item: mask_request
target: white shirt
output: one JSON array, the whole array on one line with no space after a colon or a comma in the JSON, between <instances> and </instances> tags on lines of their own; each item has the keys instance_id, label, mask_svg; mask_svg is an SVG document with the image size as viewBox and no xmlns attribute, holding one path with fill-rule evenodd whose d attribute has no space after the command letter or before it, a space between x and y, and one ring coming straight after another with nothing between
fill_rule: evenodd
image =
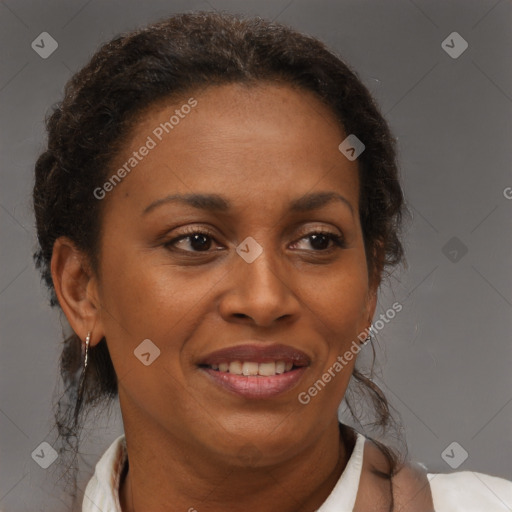
<instances>
[{"instance_id":1,"label":"white shirt","mask_svg":"<svg viewBox=\"0 0 512 512\"><path fill-rule=\"evenodd\" d=\"M469 471L448 474L434 473L427 473L430 484L435 512L512 512L512 482L501 478ZM122 470L127 460L125 435L120 435L109 447L96 465L95 471L86 488L81 512L122 512L119 500L119 487ZM362 469L365 439L364 435L358 434L356 444L344 471L330 494L317 512L352 512L356 499Z\"/></svg>"}]
</instances>

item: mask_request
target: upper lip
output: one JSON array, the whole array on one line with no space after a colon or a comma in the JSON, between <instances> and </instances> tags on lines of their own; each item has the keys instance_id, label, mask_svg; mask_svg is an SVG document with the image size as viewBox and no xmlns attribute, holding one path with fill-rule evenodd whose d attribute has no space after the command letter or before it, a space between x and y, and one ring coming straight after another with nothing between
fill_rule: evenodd
<instances>
[{"instance_id":1,"label":"upper lip","mask_svg":"<svg viewBox=\"0 0 512 512\"><path fill-rule=\"evenodd\" d=\"M304 352L296 348L281 344L261 344L247 343L221 349L210 353L199 361L198 365L208 365L219 364L223 362L230 362L235 361L265 363L263 362L279 361L290 362L297 366L308 366L312 360Z\"/></svg>"}]
</instances>

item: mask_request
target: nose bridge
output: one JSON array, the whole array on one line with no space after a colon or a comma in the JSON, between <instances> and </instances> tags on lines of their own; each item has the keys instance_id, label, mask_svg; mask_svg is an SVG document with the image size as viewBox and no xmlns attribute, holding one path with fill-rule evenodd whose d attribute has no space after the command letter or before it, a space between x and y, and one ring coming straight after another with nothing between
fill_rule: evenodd
<instances>
[{"instance_id":1,"label":"nose bridge","mask_svg":"<svg viewBox=\"0 0 512 512\"><path fill-rule=\"evenodd\" d=\"M293 292L283 274L283 267L280 263L280 257L273 249L270 240L266 239L266 243L261 244L249 237L238 246L233 270L231 283L232 287L224 303L223 311L225 314L250 317L258 323L269 323L278 318L287 315L291 315L297 311Z\"/></svg>"},{"instance_id":2,"label":"nose bridge","mask_svg":"<svg viewBox=\"0 0 512 512\"><path fill-rule=\"evenodd\" d=\"M283 280L278 273L277 257L271 248L261 249L261 253L252 261L248 261L241 257L243 261L239 261L238 265L243 276L246 276L241 280L250 288L256 288L268 289L277 292L284 286ZM248 249L246 245L244 249Z\"/></svg>"}]
</instances>

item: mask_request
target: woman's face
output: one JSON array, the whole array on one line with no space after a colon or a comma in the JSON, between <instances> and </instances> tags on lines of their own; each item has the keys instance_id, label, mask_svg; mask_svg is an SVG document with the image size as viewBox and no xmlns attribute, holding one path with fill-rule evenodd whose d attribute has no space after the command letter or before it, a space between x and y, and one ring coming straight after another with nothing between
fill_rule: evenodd
<instances>
[{"instance_id":1,"label":"woman's face","mask_svg":"<svg viewBox=\"0 0 512 512\"><path fill-rule=\"evenodd\" d=\"M308 445L335 421L356 358L333 371L333 366L370 323L375 307L375 295L369 286L365 253L359 217L357 161L349 161L337 148L346 137L329 110L311 94L287 86L265 85L249 88L236 84L208 88L179 102L161 103L144 114L108 174L110 178L126 163L127 175L105 195L102 225L100 266L95 288L102 306L95 329L105 335L119 383L119 394L125 427L171 437L186 446L234 461L245 458L247 446L256 446L260 456L276 460ZM324 386L316 385L317 394L307 392L324 375Z\"/></svg>"}]
</instances>

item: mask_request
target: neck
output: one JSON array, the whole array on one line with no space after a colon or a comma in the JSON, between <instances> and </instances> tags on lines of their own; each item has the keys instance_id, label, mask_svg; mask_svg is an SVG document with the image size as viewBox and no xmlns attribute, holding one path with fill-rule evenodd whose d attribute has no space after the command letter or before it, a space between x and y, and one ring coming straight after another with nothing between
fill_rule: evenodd
<instances>
[{"instance_id":1,"label":"neck","mask_svg":"<svg viewBox=\"0 0 512 512\"><path fill-rule=\"evenodd\" d=\"M119 494L122 511L127 512L182 510L192 512L215 512L242 508L247 512L260 512L263 504L266 512L311 512L317 510L329 495L344 470L353 446L354 438L342 440L336 420L311 447L280 463L252 468L233 467L205 457L203 453L192 453L166 436L145 435L144 429L129 430L125 427L130 459L129 469L121 483Z\"/></svg>"}]
</instances>

